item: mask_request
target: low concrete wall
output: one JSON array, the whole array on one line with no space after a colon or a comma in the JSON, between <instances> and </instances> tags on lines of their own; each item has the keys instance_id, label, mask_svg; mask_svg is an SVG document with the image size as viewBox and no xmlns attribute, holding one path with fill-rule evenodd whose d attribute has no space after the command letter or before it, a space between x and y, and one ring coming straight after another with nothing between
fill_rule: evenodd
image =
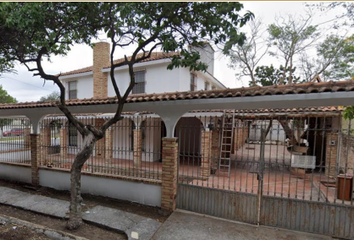
<instances>
[{"instance_id":1,"label":"low concrete wall","mask_svg":"<svg viewBox=\"0 0 354 240\"><path fill-rule=\"evenodd\" d=\"M1 164L0 162L0 178L6 180L16 181L26 183L31 183L31 169L30 167L16 166L17 165Z\"/></svg>"},{"instance_id":2,"label":"low concrete wall","mask_svg":"<svg viewBox=\"0 0 354 240\"><path fill-rule=\"evenodd\" d=\"M82 193L88 193L94 195L98 195L103 196L130 201L152 206L161 206L161 186L152 184L133 182L115 179L82 175ZM70 190L70 174L65 172L52 171L48 170L40 169L39 172L40 185L60 190Z\"/></svg>"}]
</instances>

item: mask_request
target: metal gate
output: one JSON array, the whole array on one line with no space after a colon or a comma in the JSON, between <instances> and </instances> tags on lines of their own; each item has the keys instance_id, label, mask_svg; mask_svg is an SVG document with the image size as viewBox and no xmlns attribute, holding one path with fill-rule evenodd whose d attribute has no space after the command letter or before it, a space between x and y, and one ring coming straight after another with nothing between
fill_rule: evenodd
<instances>
[{"instance_id":1,"label":"metal gate","mask_svg":"<svg viewBox=\"0 0 354 240\"><path fill-rule=\"evenodd\" d=\"M179 166L177 204L178 208L218 217L255 224L271 226L350 239L354 238L353 170L354 158L354 133L351 127L351 121L342 120L340 108L314 108L310 110L291 112L287 108L282 115L281 109L271 115L268 110L259 110L252 112L241 112L226 111L218 114L196 112L195 117L185 118L176 125L176 135L179 139ZM225 145L229 146L230 165L229 174L225 174L220 163L225 155L221 154ZM222 118L234 118L232 127L222 124L228 121ZM232 135L223 134L227 131L232 131Z\"/></svg>"}]
</instances>

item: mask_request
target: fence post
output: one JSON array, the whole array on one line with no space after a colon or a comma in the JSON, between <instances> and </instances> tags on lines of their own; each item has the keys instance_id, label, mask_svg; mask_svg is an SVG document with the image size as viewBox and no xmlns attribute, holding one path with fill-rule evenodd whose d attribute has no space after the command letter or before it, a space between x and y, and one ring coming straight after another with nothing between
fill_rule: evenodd
<instances>
[{"instance_id":1,"label":"fence post","mask_svg":"<svg viewBox=\"0 0 354 240\"><path fill-rule=\"evenodd\" d=\"M107 163L110 162L113 156L113 132L111 128L107 129L107 130L105 134L105 160Z\"/></svg>"},{"instance_id":2,"label":"fence post","mask_svg":"<svg viewBox=\"0 0 354 240\"><path fill-rule=\"evenodd\" d=\"M266 131L262 129L261 130L261 138L260 157L259 165L258 178L258 200L257 219L257 224L259 227L261 220L261 204L263 192L263 184L264 166L264 157L265 145L265 141L266 135L265 137Z\"/></svg>"},{"instance_id":3,"label":"fence post","mask_svg":"<svg viewBox=\"0 0 354 240\"><path fill-rule=\"evenodd\" d=\"M41 157L40 140L40 135L38 134L32 134L30 135L31 141L31 171L32 185L37 186L39 185L39 173L38 169L41 161Z\"/></svg>"},{"instance_id":4,"label":"fence post","mask_svg":"<svg viewBox=\"0 0 354 240\"><path fill-rule=\"evenodd\" d=\"M68 143L68 129L63 123L63 125L60 130L60 156L61 158L65 158L67 157Z\"/></svg>"},{"instance_id":5,"label":"fence post","mask_svg":"<svg viewBox=\"0 0 354 240\"><path fill-rule=\"evenodd\" d=\"M209 129L207 130L202 130L201 143L201 178L202 176L203 180L207 180L210 175L211 171L211 153L212 155L211 149L212 133Z\"/></svg>"},{"instance_id":6,"label":"fence post","mask_svg":"<svg viewBox=\"0 0 354 240\"><path fill-rule=\"evenodd\" d=\"M141 169L142 161L142 130L139 128L133 130L133 138L134 150L133 154L134 164L134 168L137 170Z\"/></svg>"},{"instance_id":7,"label":"fence post","mask_svg":"<svg viewBox=\"0 0 354 240\"><path fill-rule=\"evenodd\" d=\"M176 208L177 183L178 151L178 138L163 138L162 155L162 179L161 177L162 182L161 189L161 209L168 211L174 211Z\"/></svg>"}]
</instances>

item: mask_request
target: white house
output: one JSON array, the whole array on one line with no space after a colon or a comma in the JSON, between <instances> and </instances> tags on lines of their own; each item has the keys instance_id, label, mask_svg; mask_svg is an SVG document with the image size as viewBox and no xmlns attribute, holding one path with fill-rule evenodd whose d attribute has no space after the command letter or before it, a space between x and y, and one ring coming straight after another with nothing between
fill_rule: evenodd
<instances>
[{"instance_id":1,"label":"white house","mask_svg":"<svg viewBox=\"0 0 354 240\"><path fill-rule=\"evenodd\" d=\"M176 68L168 71L167 66L171 61L171 57L179 53L173 53L153 52L150 58L134 65L134 69L136 80L136 85L131 94L175 92L219 89L223 89L226 87L213 76L214 64L214 50L207 42L203 48L190 48L194 51L199 51L201 56L201 61L209 65L207 72L192 72L187 68ZM109 74L110 68L110 43L100 42L95 44L93 51L93 66L68 72L62 73L60 79L64 84L67 90L67 99L97 98L114 97L115 95ZM128 66L122 66L115 69L115 77L119 88L124 92L128 86L129 80ZM115 62L123 61L123 59L119 59Z\"/></svg>"},{"instance_id":2,"label":"white house","mask_svg":"<svg viewBox=\"0 0 354 240\"><path fill-rule=\"evenodd\" d=\"M196 91L202 90L225 89L226 87L213 76L214 70L214 50L207 42L202 48L190 47L190 51L199 51L202 62L208 65L207 71L203 72L199 71L195 71L191 72L189 68L175 68L171 71L166 68L171 62L171 57L179 53L175 52L171 53L153 52L150 58L146 59L141 62L134 65L136 84L131 94L145 94L171 92ZM106 158L111 158L128 159L133 160L137 150L134 144L134 131L139 131L138 141L141 142L141 155L138 157L143 161L156 161L160 159L161 145L161 140L164 135L164 124L158 115L151 113L124 114L125 119L116 124L112 129L111 136L111 142L96 146L95 156L99 155ZM110 73L110 43L100 42L95 44L93 51L93 66L75 70L69 72L61 73L60 80L64 83L66 90L66 99L102 98L115 97L115 93L111 82ZM82 141L79 137L78 133L75 128L66 123L68 127L66 133L68 137L67 145L69 154L75 154L79 149ZM115 69L115 79L122 94L125 91L129 83L129 74L127 66L122 66ZM192 117L186 117L183 122L199 130L201 122ZM104 113L103 115L94 117L96 119L92 124L98 126L103 123L102 118L109 117L110 113ZM193 152L200 152L200 142L198 140ZM102 148L111 148L112 154L105 152ZM116 64L124 60L119 59L114 61ZM189 137L183 137L185 140Z\"/></svg>"}]
</instances>

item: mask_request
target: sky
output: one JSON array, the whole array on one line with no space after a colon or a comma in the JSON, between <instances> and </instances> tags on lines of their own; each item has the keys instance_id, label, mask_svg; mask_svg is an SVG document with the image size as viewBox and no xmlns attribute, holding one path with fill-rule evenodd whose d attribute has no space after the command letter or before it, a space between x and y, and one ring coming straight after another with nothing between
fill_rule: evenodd
<instances>
[{"instance_id":1,"label":"sky","mask_svg":"<svg viewBox=\"0 0 354 240\"><path fill-rule=\"evenodd\" d=\"M58 91L58 87L49 81L46 82L38 77L33 77L31 73L23 66L17 65L15 69L17 70L17 74L3 74L0 78L0 85L12 96L16 98L19 102L38 101L40 97L48 95L54 91ZM254 13L256 18L262 18L262 21L265 26L273 23L276 16L287 14L294 14L301 15L306 13L306 9L305 2L283 2L279 1L273 2L249 2L243 2L245 10L248 10ZM74 45L66 57L57 56L51 58L51 62L44 62L43 65L45 70L50 73L56 73L64 72L85 67L92 65L92 50L89 46L81 45ZM231 88L247 86L247 81L241 81L235 77L237 71L228 67L230 60L219 52L215 53L214 73L215 77L223 83L227 87ZM335 14L331 14L326 13L320 15L314 19L314 23L321 23L333 18L335 18ZM125 55L131 55L131 49L127 48L120 51L116 54L116 59ZM271 62L276 62L276 60L268 56L261 62L267 65ZM104 41L106 39L100 39Z\"/></svg>"}]
</instances>

